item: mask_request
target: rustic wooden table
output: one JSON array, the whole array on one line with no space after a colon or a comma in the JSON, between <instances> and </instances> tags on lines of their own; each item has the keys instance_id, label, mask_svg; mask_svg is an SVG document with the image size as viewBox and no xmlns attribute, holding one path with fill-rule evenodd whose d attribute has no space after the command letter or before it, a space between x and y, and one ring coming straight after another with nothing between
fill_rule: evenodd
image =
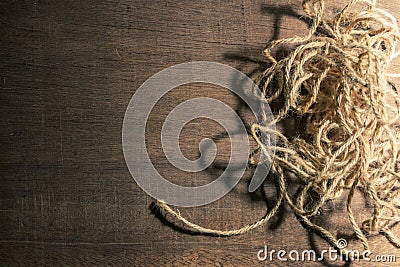
<instances>
[{"instance_id":1,"label":"rustic wooden table","mask_svg":"<svg viewBox=\"0 0 400 267\"><path fill-rule=\"evenodd\" d=\"M0 6L1 40L0 87L1 127L0 188L0 266L249 266L253 265L294 266L342 266L344 262L303 262L259 261L256 253L266 245L268 249L303 250L313 249L320 251L329 247L321 239L303 228L289 209L283 207L268 225L246 234L229 238L189 234L174 225L174 220L164 221L151 208L152 199L135 183L126 166L121 145L122 122L126 108L136 89L153 74L177 63L199 60L214 61L227 64L248 73L265 66L261 50L270 39L306 33L307 26L299 20L298 14L302 14L300 1L289 0L277 1L89 1L1 1ZM223 101L246 117L237 98L225 89L205 84L193 84L180 87L167 94L156 106L150 117L147 128L147 145L152 161L160 173L172 181L184 185L199 185L216 178L222 170L217 168L194 174L188 174L170 166L160 147L160 131L163 120L176 105L187 99L200 96L212 97ZM266 197L260 190L250 195L246 190L251 172L247 171L244 178L234 190L223 198L204 207L179 209L184 216L203 226L222 229L236 228L253 221L263 215L267 205L272 205L275 193L267 183L265 187ZM222 127L208 119L197 119L183 129L181 136L181 149L188 158L195 159L198 155L198 142L205 137L213 138L224 133ZM332 231L335 236L346 238L351 247L361 249L360 244L355 240L345 213L343 203L338 202L322 212L315 221ZM376 254L400 256L399 251L391 246L382 236L371 237L371 246ZM381 5L389 9L400 19L400 6L397 0L386 0ZM218 143L220 161L227 157L227 141L223 137ZM374 263L373 266L397 266L396 263ZM362 211L367 208L359 198L357 209ZM364 218L361 211L355 216L359 222ZM347 1L339 0L335 4L339 6Z\"/></svg>"}]
</instances>

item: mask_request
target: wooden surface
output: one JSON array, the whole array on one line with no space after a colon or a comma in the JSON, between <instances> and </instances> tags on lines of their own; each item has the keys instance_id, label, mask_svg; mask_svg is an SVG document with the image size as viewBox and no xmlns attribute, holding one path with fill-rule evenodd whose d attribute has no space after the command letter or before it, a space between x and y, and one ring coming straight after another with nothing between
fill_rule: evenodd
<instances>
[{"instance_id":1,"label":"wooden surface","mask_svg":"<svg viewBox=\"0 0 400 267\"><path fill-rule=\"evenodd\" d=\"M265 43L273 38L284 37L305 33L307 28L295 14L301 14L300 1L187 1L1 1L0 6L1 37L0 54L1 117L0 194L0 266L248 266L252 265L293 266L342 266L344 262L258 262L257 253L266 244L270 250L287 250L328 249L328 245L302 227L290 211L284 207L267 225L245 235L227 238L189 234L158 217L151 207L152 200L134 181L125 165L121 141L122 122L126 108L136 89L153 74L173 64L196 60L206 60L224 63L248 73L264 66L261 51ZM163 155L159 140L161 125L169 111L182 101L199 96L209 96L223 101L242 113L247 124L253 121L240 106L239 100L225 89L207 85L192 85L177 88L158 103L149 120L147 142L149 153L158 171L173 182L185 185L203 184L217 177L221 171L217 168L193 175L182 172L171 166ZM243 179L233 191L219 201L203 207L178 209L190 220L204 226L223 229L237 228L262 216L267 206L273 204L275 194L270 183L265 184L266 198L261 190L253 194L247 193L247 185L252 172L248 171ZM197 146L202 137L216 137L224 132L219 125L209 120L194 120L182 131L181 144L183 152L188 158L195 159L198 155ZM361 249L360 244L354 240L342 203L338 202L324 210L314 221L333 231L334 236L347 238L350 247ZM376 254L394 254L400 262L400 253L381 236L371 237L371 246ZM400 19L400 8L397 0L388 0L381 3ZM220 162L226 160L228 142L222 138L218 143ZM361 221L368 206L359 200L357 204L357 220ZM374 263L373 266L396 266L396 263ZM338 7L346 1L335 1Z\"/></svg>"}]
</instances>

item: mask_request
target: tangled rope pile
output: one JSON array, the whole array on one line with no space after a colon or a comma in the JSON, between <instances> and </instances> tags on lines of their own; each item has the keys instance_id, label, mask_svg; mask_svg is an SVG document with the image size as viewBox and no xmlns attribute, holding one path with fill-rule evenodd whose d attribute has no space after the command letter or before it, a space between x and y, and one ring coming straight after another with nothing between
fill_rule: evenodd
<instances>
[{"instance_id":1,"label":"tangled rope pile","mask_svg":"<svg viewBox=\"0 0 400 267\"><path fill-rule=\"evenodd\" d=\"M337 240L330 232L310 221L311 217L317 214L326 202L347 194L347 211L350 222L358 239L362 242L365 250L369 250L367 235L380 232L395 246L400 247L400 241L390 229L394 225L400 221L399 153L398 148L400 137L398 120L400 116L400 96L395 87L388 79L397 75L388 73L388 69L392 61L400 55L398 46L400 35L396 20L390 13L376 7L375 0L352 0L344 9L331 19L324 18L324 0L303 0L303 10L313 23L307 36L272 41L264 50L265 57L273 64L256 80L263 94L258 96L260 101L268 103L281 103L274 120L263 125L257 124L252 126L251 132L258 144L258 151L264 154L266 160L272 161L272 172L277 178L279 195L275 206L256 222L236 230L222 231L205 228L190 222L162 202L158 202L158 206L186 225L202 233L221 235L234 235L246 232L266 223L276 212L284 200L293 211L309 228L318 233L332 246L337 248ZM305 122L305 133L290 139L285 133L278 131L271 132L268 123L278 123L290 116L295 116ZM373 211L364 222L357 222L352 209L352 200L356 190L360 190L368 201L373 204ZM302 187L296 197L290 196L284 178L293 175L302 182ZM274 158L269 158L270 145L260 138L260 133L272 134L276 135L275 152ZM289 56L279 60L272 56L272 50L282 47L290 47ZM250 162L256 164L263 164L251 157ZM360 4L364 6L363 11L356 11ZM317 194L317 199L309 197Z\"/></svg>"}]
</instances>

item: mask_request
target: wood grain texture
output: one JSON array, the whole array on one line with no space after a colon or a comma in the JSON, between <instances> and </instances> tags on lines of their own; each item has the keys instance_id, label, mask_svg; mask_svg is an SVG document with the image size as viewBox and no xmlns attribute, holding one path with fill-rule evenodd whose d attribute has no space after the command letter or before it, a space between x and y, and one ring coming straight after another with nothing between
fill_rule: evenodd
<instances>
[{"instance_id":1,"label":"wood grain texture","mask_svg":"<svg viewBox=\"0 0 400 267\"><path fill-rule=\"evenodd\" d=\"M295 16L301 13L300 1L144 1L1 1L0 6L1 59L0 66L1 148L0 165L0 266L243 266L262 265L283 266L289 264L278 261L258 262L257 253L266 243L270 249L305 250L313 248L317 250L327 249L328 245L302 227L291 212L283 207L268 225L245 235L228 238L194 235L180 231L157 217L150 207L153 200L134 182L125 164L121 141L122 122L126 108L136 89L153 74L174 64L196 60L206 60L224 63L249 73L263 65L262 48L271 39L303 34L308 28ZM207 96L224 101L240 113L249 125L253 119L240 107L240 101L225 89L207 85L196 84L177 88L162 99L151 114L147 128L147 144L150 156L158 171L171 181L185 185L203 184L217 177L221 171L217 169L190 175L170 166L160 147L160 131L163 120L178 103L194 97ZM267 205L273 205L275 193L271 184L265 185L266 197L260 191L248 195L247 187L251 172L247 171L244 178L234 190L223 198L207 206L180 210L189 219L201 225L223 229L235 228L253 221L264 213ZM198 142L205 137L214 137L224 133L220 126L209 120L194 120L182 132L182 151L189 158L196 158ZM342 204L339 202L315 218L318 223L333 231L335 236L347 238L350 246L361 249L360 244L355 241ZM371 237L372 247L377 253L396 255L400 262L400 254L381 236ZM342 266L346 263L290 262L289 266ZM400 19L400 7L397 0L388 0L381 3ZM222 138L218 144L220 161L226 160L228 141ZM356 219L360 221L368 207L358 198ZM396 263L374 263L374 266L396 266ZM335 1L335 6L340 6L347 1ZM366 262L354 265L370 266Z\"/></svg>"}]
</instances>

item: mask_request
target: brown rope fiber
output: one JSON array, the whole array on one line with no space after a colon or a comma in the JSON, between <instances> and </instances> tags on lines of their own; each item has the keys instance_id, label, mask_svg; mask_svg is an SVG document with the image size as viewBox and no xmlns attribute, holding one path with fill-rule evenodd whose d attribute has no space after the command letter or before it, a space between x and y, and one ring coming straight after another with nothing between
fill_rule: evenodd
<instances>
[{"instance_id":1,"label":"brown rope fiber","mask_svg":"<svg viewBox=\"0 0 400 267\"><path fill-rule=\"evenodd\" d=\"M245 233L266 223L276 212L284 200L291 209L308 227L321 235L331 246L336 247L336 240L330 232L311 222L310 218L318 213L325 203L346 194L346 210L354 232L363 245L365 250L369 250L367 234L382 233L395 247L400 247L400 242L390 229L400 221L399 158L398 146L400 141L398 120L400 116L400 95L389 79L400 75L387 73L392 61L400 55L400 51L397 45L400 40L399 29L395 18L388 12L377 7L374 0L353 0L332 18L325 18L323 0L304 0L302 9L312 21L312 25L307 36L276 40L270 43L264 50L265 57L271 62L272 66L265 70L257 80L263 95L258 95L259 100L268 104L283 102L277 112L274 121L252 126L251 132L259 147L256 149L272 162L271 172L275 173L277 178L278 199L274 207L265 214L260 220L236 230L221 231L205 228L190 222L163 202L157 203L160 208L188 227L199 232L227 236ZM277 124L292 115L305 122L305 133L292 138L279 131L272 131L267 123ZM358 189L373 206L373 210L368 219L359 223L354 216L352 204L353 196ZM293 174L304 184L296 198L288 194L285 178ZM272 159L269 153L271 145L260 138L260 132L276 135L275 153ZM289 55L281 60L273 56L274 49L290 47ZM315 194L319 196L316 200L308 197ZM250 158L250 162L262 163Z\"/></svg>"}]
</instances>

